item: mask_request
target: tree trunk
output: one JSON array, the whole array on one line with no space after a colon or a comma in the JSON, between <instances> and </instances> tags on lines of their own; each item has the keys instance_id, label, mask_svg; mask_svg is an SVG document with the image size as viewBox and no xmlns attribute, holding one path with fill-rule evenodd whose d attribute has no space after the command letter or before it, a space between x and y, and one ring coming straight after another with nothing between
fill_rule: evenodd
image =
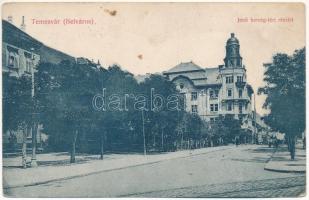
<instances>
[{"instance_id":1,"label":"tree trunk","mask_svg":"<svg viewBox=\"0 0 309 200\"><path fill-rule=\"evenodd\" d=\"M80 152L85 153L87 153L88 150L87 145L88 147L87 142L86 132L85 128L83 128L79 131L81 131L80 136L80 141L79 139L80 143L79 142L80 146Z\"/></svg>"},{"instance_id":2,"label":"tree trunk","mask_svg":"<svg viewBox=\"0 0 309 200\"><path fill-rule=\"evenodd\" d=\"M104 134L101 134L101 138L100 143L101 147L100 148L100 159L103 160L104 150Z\"/></svg>"},{"instance_id":3,"label":"tree trunk","mask_svg":"<svg viewBox=\"0 0 309 200\"><path fill-rule=\"evenodd\" d=\"M27 142L26 144L27 136L27 129L25 129L27 128L23 129L22 142L23 140L22 147L22 166L25 170L27 167Z\"/></svg>"},{"instance_id":4,"label":"tree trunk","mask_svg":"<svg viewBox=\"0 0 309 200\"><path fill-rule=\"evenodd\" d=\"M75 131L72 143L71 155L70 159L70 163L75 163L76 146L76 142L78 134L78 130L75 130Z\"/></svg>"},{"instance_id":5,"label":"tree trunk","mask_svg":"<svg viewBox=\"0 0 309 200\"><path fill-rule=\"evenodd\" d=\"M183 137L183 133L182 131L181 140L181 150L183 150L183 145L184 141Z\"/></svg>"},{"instance_id":6,"label":"tree trunk","mask_svg":"<svg viewBox=\"0 0 309 200\"><path fill-rule=\"evenodd\" d=\"M288 136L288 148L290 153L291 159L292 160L296 159L295 158L295 136L291 135L293 136Z\"/></svg>"},{"instance_id":7,"label":"tree trunk","mask_svg":"<svg viewBox=\"0 0 309 200\"><path fill-rule=\"evenodd\" d=\"M163 152L164 150L164 135L163 128L161 128L161 146Z\"/></svg>"}]
</instances>

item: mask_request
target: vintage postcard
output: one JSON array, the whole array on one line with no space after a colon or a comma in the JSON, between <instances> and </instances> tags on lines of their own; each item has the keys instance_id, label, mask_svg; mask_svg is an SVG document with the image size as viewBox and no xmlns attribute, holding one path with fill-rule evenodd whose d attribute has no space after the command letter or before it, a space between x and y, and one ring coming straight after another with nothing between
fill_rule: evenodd
<instances>
[{"instance_id":1,"label":"vintage postcard","mask_svg":"<svg viewBox=\"0 0 309 200\"><path fill-rule=\"evenodd\" d=\"M108 2L6 2L1 5L2 23L2 183L3 197L33 198L88 197L201 198L306 198L306 116L305 85L306 48L306 4L287 2L217 2Z\"/></svg>"}]
</instances>

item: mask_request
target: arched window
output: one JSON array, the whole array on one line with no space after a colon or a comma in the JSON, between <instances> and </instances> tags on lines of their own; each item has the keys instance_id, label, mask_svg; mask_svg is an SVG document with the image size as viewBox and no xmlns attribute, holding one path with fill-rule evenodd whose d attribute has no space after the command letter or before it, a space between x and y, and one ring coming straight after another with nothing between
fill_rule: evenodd
<instances>
[{"instance_id":1,"label":"arched window","mask_svg":"<svg viewBox=\"0 0 309 200\"><path fill-rule=\"evenodd\" d=\"M7 66L11 68L19 68L19 63L18 58L19 58L17 50L13 49L14 48L9 48L7 52L8 52L7 62Z\"/></svg>"},{"instance_id":2,"label":"arched window","mask_svg":"<svg viewBox=\"0 0 309 200\"><path fill-rule=\"evenodd\" d=\"M12 67L11 66L13 67L15 62L15 57L12 55L10 55L9 58L8 66Z\"/></svg>"}]
</instances>

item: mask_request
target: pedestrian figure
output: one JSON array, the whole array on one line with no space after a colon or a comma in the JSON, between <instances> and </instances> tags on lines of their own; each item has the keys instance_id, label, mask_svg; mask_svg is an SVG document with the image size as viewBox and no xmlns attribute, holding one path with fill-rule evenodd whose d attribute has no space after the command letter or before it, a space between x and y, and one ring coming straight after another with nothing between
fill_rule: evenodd
<instances>
[{"instance_id":1,"label":"pedestrian figure","mask_svg":"<svg viewBox=\"0 0 309 200\"><path fill-rule=\"evenodd\" d=\"M278 148L279 144L279 141L276 137L275 139L275 148Z\"/></svg>"},{"instance_id":2,"label":"pedestrian figure","mask_svg":"<svg viewBox=\"0 0 309 200\"><path fill-rule=\"evenodd\" d=\"M239 144L239 137L237 136L236 135L235 140L236 148Z\"/></svg>"},{"instance_id":3,"label":"pedestrian figure","mask_svg":"<svg viewBox=\"0 0 309 200\"><path fill-rule=\"evenodd\" d=\"M271 136L268 140L268 144L269 148L271 148L272 142L272 138Z\"/></svg>"}]
</instances>

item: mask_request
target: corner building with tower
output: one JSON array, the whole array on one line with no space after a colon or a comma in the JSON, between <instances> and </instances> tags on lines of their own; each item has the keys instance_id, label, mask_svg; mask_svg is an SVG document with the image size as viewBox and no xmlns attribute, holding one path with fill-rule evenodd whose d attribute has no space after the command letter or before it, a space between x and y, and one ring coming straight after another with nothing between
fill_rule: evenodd
<instances>
[{"instance_id":1,"label":"corner building with tower","mask_svg":"<svg viewBox=\"0 0 309 200\"><path fill-rule=\"evenodd\" d=\"M204 68L199 66L192 62L181 63L167 71L163 72L164 75L175 84L177 88L184 97L186 111L200 116L200 118L206 121L213 122L217 120L221 114L223 116L229 115L242 121L242 128L254 133L253 123L254 117L254 112L252 112L253 89L247 82L246 69L242 62L242 58L240 54L240 44L234 33L231 33L231 37L226 41L226 55L224 59L224 65L220 65L215 68Z\"/></svg>"}]
</instances>

